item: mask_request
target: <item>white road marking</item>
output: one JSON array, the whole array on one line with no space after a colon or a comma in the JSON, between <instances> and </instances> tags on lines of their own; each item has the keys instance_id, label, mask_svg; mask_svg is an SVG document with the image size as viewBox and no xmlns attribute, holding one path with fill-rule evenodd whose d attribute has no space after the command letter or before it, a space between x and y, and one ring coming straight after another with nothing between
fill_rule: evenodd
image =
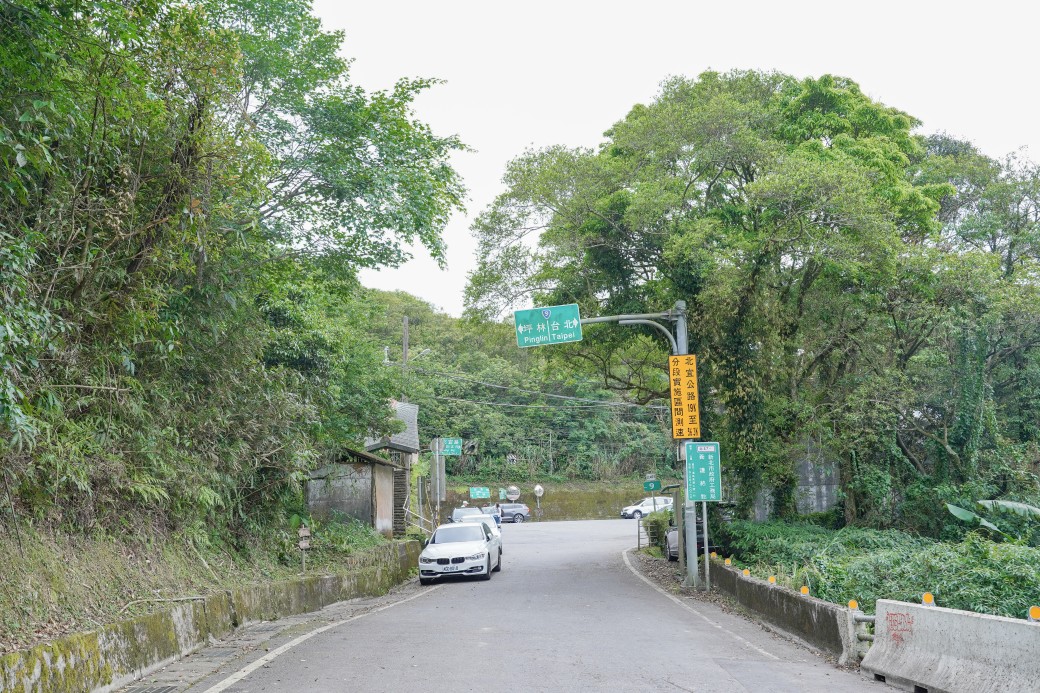
<instances>
[{"instance_id":1,"label":"white road marking","mask_svg":"<svg viewBox=\"0 0 1040 693\"><path fill-rule=\"evenodd\" d=\"M267 664L279 656L312 637L319 634L347 623L412 600L440 589L444 585L439 585L424 590L407 598L343 620L337 621L309 632L279 647L241 669L219 683L208 689L203 693L220 693L243 679L257 669Z\"/></svg>"},{"instance_id":2,"label":"white road marking","mask_svg":"<svg viewBox=\"0 0 1040 693\"><path fill-rule=\"evenodd\" d=\"M728 630L688 604L662 589L635 569L628 557L631 548L622 552L624 562L631 572L656 591L685 609L698 616L714 627L726 633L749 648L768 658L779 661L780 658L759 647L742 637Z\"/></svg>"}]
</instances>

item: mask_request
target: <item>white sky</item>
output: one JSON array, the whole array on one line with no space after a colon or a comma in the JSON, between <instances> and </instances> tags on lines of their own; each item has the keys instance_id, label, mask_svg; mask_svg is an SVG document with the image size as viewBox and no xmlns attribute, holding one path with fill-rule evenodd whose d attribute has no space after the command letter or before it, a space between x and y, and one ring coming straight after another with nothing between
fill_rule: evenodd
<instances>
[{"instance_id":1,"label":"white sky","mask_svg":"<svg viewBox=\"0 0 1040 693\"><path fill-rule=\"evenodd\" d=\"M1040 121L1037 104L1039 10L1030 2L1003 0L979 2L917 0L857 2L846 0L617 1L529 0L508 3L494 0L316 0L314 8L326 28L346 31L343 55L352 58L351 80L368 90L387 89L400 77L434 77L447 81L416 99L416 114L440 135L457 134L474 152L455 155L453 162L470 190L467 215L456 215L446 230L448 269L442 272L421 248L402 269L362 272L362 284L375 288L407 291L456 316L461 314L466 274L476 267L476 244L469 231L470 221L504 189L500 182L506 163L527 148L551 145L594 146L602 142L602 133L637 103L649 103L669 74L694 77L705 70L755 69L780 71L801 78L829 73L853 78L869 96L923 120L922 133L942 131L973 141L985 153L998 158L1024 146L1032 159L1040 158Z\"/></svg>"}]
</instances>

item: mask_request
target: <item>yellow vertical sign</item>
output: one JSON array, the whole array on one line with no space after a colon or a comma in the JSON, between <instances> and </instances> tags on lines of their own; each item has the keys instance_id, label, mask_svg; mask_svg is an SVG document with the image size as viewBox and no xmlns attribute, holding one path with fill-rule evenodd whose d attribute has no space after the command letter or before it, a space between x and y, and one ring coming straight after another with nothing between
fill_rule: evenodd
<instances>
[{"instance_id":1,"label":"yellow vertical sign","mask_svg":"<svg viewBox=\"0 0 1040 693\"><path fill-rule=\"evenodd\" d=\"M669 356L669 369L673 439L695 439L700 438L699 406L696 363L696 355Z\"/></svg>"}]
</instances>

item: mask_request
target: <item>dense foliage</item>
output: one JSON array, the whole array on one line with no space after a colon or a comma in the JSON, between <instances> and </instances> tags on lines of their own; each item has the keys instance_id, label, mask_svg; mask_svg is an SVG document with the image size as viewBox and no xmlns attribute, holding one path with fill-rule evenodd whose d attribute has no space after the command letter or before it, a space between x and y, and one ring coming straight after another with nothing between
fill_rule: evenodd
<instances>
[{"instance_id":1,"label":"dense foliage","mask_svg":"<svg viewBox=\"0 0 1040 693\"><path fill-rule=\"evenodd\" d=\"M951 528L943 501L966 503L985 498L1036 499L1040 410L1040 172L1029 161L987 159L970 144L942 135L918 136L914 117L870 99L849 79L827 76L800 80L772 72L705 73L696 79L670 78L652 104L635 106L596 150L551 147L526 152L509 164L505 191L475 223L482 259L466 290L469 314L493 319L510 306L580 303L583 316L664 311L681 298L688 303L691 351L699 356L703 437L723 444L725 485L744 516L765 492L775 515L790 516L797 510L798 462L806 457L835 465L845 522L880 527L897 526L937 537ZM650 332L591 326L579 348L553 350L558 369L592 376L637 402L666 402L665 344Z\"/></svg>"},{"instance_id":2,"label":"dense foliage","mask_svg":"<svg viewBox=\"0 0 1040 693\"><path fill-rule=\"evenodd\" d=\"M343 36L323 31L306 0L209 0L199 3L0 0L0 407L0 452L6 525L14 518L86 529L147 522L202 540L227 528L238 538L280 505L297 503L302 475L341 446L358 444L366 432L392 429L388 400L397 388L396 373L379 367L381 349L363 329L370 311L354 278L357 268L399 264L407 243L420 243L438 258L443 253L440 231L464 192L447 159L460 143L436 136L411 116L410 101L429 81L403 81L387 93L367 94L349 82L346 62L338 55Z\"/></svg>"},{"instance_id":3,"label":"dense foliage","mask_svg":"<svg viewBox=\"0 0 1040 693\"><path fill-rule=\"evenodd\" d=\"M919 603L924 592L933 592L938 606L1022 618L1036 601L1036 585L1040 584L1040 549L1019 544L997 543L971 532L960 542L942 542L913 536L894 530L882 531L850 527L834 530L808 524L734 522L723 526L716 536L727 555L734 554L739 566L747 566L757 578L776 575L779 582L795 589L808 584L812 595L839 604L856 598L865 610L872 613L877 599L892 599Z\"/></svg>"}]
</instances>

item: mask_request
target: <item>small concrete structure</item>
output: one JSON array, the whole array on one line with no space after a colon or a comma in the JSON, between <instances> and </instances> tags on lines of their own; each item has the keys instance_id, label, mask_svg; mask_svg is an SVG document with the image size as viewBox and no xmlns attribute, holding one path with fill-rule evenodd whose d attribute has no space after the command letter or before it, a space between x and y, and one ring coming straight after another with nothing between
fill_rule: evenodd
<instances>
[{"instance_id":1,"label":"small concrete structure","mask_svg":"<svg viewBox=\"0 0 1040 693\"><path fill-rule=\"evenodd\" d=\"M395 495L395 474L399 469L398 465L382 457L354 450L345 450L337 463L328 465L312 472L306 486L306 495L308 507L311 513L319 517L329 517L339 514L371 525L379 532L389 537L394 529Z\"/></svg>"},{"instance_id":2,"label":"small concrete structure","mask_svg":"<svg viewBox=\"0 0 1040 693\"><path fill-rule=\"evenodd\" d=\"M1018 619L994 616L959 610L887 600L877 600L874 642L862 663L862 669L895 686L914 691L925 690L929 693L952 693L957 692L992 693L1034 692L1040 690L1040 624Z\"/></svg>"},{"instance_id":3,"label":"small concrete structure","mask_svg":"<svg viewBox=\"0 0 1040 693\"><path fill-rule=\"evenodd\" d=\"M385 451L398 468L394 471L393 522L392 532L394 536L401 536L406 532L408 506L410 495L410 469L417 460L420 447L418 425L418 405L406 402L392 401L391 405L395 413L396 418L405 425L402 432L380 438L365 438L365 448L367 452Z\"/></svg>"},{"instance_id":4,"label":"small concrete structure","mask_svg":"<svg viewBox=\"0 0 1040 693\"><path fill-rule=\"evenodd\" d=\"M799 450L795 457L795 466L799 481L795 499L799 513L804 514L823 512L831 509L837 504L839 487L837 460L811 438L804 440L804 448ZM772 515L772 499L770 489L762 489L757 496L754 507L755 521L767 521Z\"/></svg>"}]
</instances>

